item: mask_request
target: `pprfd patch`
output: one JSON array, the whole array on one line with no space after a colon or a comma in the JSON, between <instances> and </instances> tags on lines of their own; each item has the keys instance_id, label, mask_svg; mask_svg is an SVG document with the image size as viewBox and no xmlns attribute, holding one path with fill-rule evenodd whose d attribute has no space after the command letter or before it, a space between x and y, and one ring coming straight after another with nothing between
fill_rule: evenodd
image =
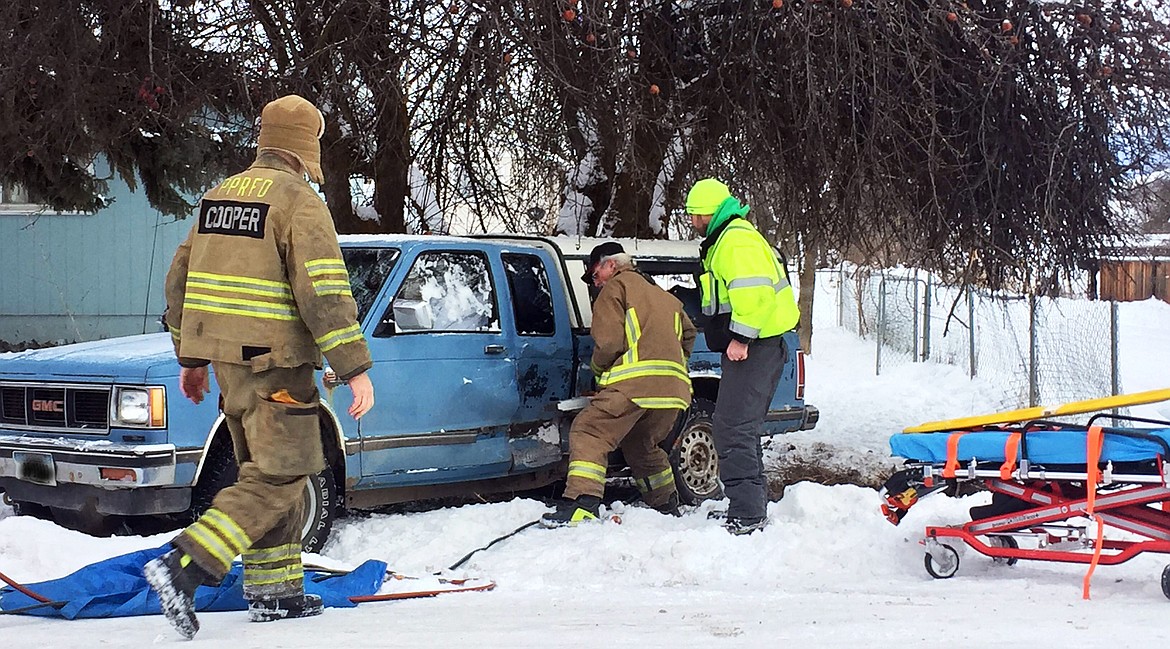
<instances>
[{"instance_id":1,"label":"pprfd patch","mask_svg":"<svg viewBox=\"0 0 1170 649\"><path fill-rule=\"evenodd\" d=\"M204 199L200 205L198 229L199 234L220 234L234 236L243 236L260 239L264 237L266 219L270 206L264 203L229 201L217 201Z\"/></svg>"}]
</instances>

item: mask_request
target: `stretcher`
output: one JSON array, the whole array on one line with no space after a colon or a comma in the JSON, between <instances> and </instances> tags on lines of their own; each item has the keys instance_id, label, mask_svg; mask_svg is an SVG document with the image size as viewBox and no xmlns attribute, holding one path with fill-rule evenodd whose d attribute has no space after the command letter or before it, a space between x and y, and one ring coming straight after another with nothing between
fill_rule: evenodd
<instances>
[{"instance_id":1,"label":"stretcher","mask_svg":"<svg viewBox=\"0 0 1170 649\"><path fill-rule=\"evenodd\" d=\"M1011 565L1022 559L1085 564L1088 568L1082 587L1086 599L1095 566L1120 564L1143 552L1170 553L1170 489L1165 476L1170 455L1170 422L1104 413L1093 416L1085 426L1042 419L943 429L933 425L934 432L896 434L890 438L891 453L907 459L906 468L894 474L882 489L882 512L896 525L919 499L936 492L955 497L988 490L993 496L990 504L970 508L971 521L960 526L926 526L924 567L932 577L940 579L954 577L959 567L958 541L999 563ZM1170 599L1170 568L1167 564L1161 575L1162 592Z\"/></svg>"}]
</instances>

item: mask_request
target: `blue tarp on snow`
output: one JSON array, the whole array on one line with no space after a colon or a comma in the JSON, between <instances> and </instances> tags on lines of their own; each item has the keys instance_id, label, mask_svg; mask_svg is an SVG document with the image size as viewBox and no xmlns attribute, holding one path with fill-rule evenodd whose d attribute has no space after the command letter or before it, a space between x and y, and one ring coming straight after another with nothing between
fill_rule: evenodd
<instances>
[{"instance_id":1,"label":"blue tarp on snow","mask_svg":"<svg viewBox=\"0 0 1170 649\"><path fill-rule=\"evenodd\" d=\"M66 602L63 607L46 606L27 611L29 615L71 619L113 617L160 614L158 598L150 589L142 574L143 564L171 549L169 544L159 548L140 551L108 559L85 567L66 577L39 583L25 585L30 591L54 601ZM388 566L383 562L370 559L349 573L337 575L306 570L305 587L306 592L320 595L326 607L353 607L350 597L375 594L381 586ZM242 588L242 565L236 562L228 575L218 587L200 586L196 592L196 607L198 611L225 611L246 609ZM36 600L10 587L0 588L0 610L11 610L38 604Z\"/></svg>"}]
</instances>

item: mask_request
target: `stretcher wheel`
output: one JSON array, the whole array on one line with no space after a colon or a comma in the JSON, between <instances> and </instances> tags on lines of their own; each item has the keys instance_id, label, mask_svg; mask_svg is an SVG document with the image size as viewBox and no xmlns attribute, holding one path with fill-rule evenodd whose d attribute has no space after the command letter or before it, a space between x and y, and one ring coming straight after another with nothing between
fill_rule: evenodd
<instances>
[{"instance_id":1,"label":"stretcher wheel","mask_svg":"<svg viewBox=\"0 0 1170 649\"><path fill-rule=\"evenodd\" d=\"M945 557L943 562L936 561L929 551L924 555L924 565L927 572L933 577L937 579L946 579L952 577L956 574L959 567L959 558L958 554L954 548L947 544L939 544L935 552L942 553Z\"/></svg>"},{"instance_id":2,"label":"stretcher wheel","mask_svg":"<svg viewBox=\"0 0 1170 649\"><path fill-rule=\"evenodd\" d=\"M1161 577L1161 586L1163 594L1170 600L1170 565L1167 565L1163 570Z\"/></svg>"},{"instance_id":3,"label":"stretcher wheel","mask_svg":"<svg viewBox=\"0 0 1170 649\"><path fill-rule=\"evenodd\" d=\"M1019 549L1018 541L1013 537L1009 536L989 536L988 541L991 546L1008 548L1013 549ZM1017 557L993 557L993 564L1002 565L1012 566L1019 562Z\"/></svg>"}]
</instances>

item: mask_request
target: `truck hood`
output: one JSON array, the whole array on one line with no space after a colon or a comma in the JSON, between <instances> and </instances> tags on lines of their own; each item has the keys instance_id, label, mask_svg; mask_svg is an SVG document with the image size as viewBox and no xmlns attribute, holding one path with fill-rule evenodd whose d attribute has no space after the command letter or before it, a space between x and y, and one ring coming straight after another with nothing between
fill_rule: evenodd
<instances>
[{"instance_id":1,"label":"truck hood","mask_svg":"<svg viewBox=\"0 0 1170 649\"><path fill-rule=\"evenodd\" d=\"M0 355L0 379L65 381L76 378L108 380L112 382L143 383L150 373L159 378L177 374L178 368L169 334L159 333L116 338ZM151 372L156 367L163 371Z\"/></svg>"}]
</instances>

